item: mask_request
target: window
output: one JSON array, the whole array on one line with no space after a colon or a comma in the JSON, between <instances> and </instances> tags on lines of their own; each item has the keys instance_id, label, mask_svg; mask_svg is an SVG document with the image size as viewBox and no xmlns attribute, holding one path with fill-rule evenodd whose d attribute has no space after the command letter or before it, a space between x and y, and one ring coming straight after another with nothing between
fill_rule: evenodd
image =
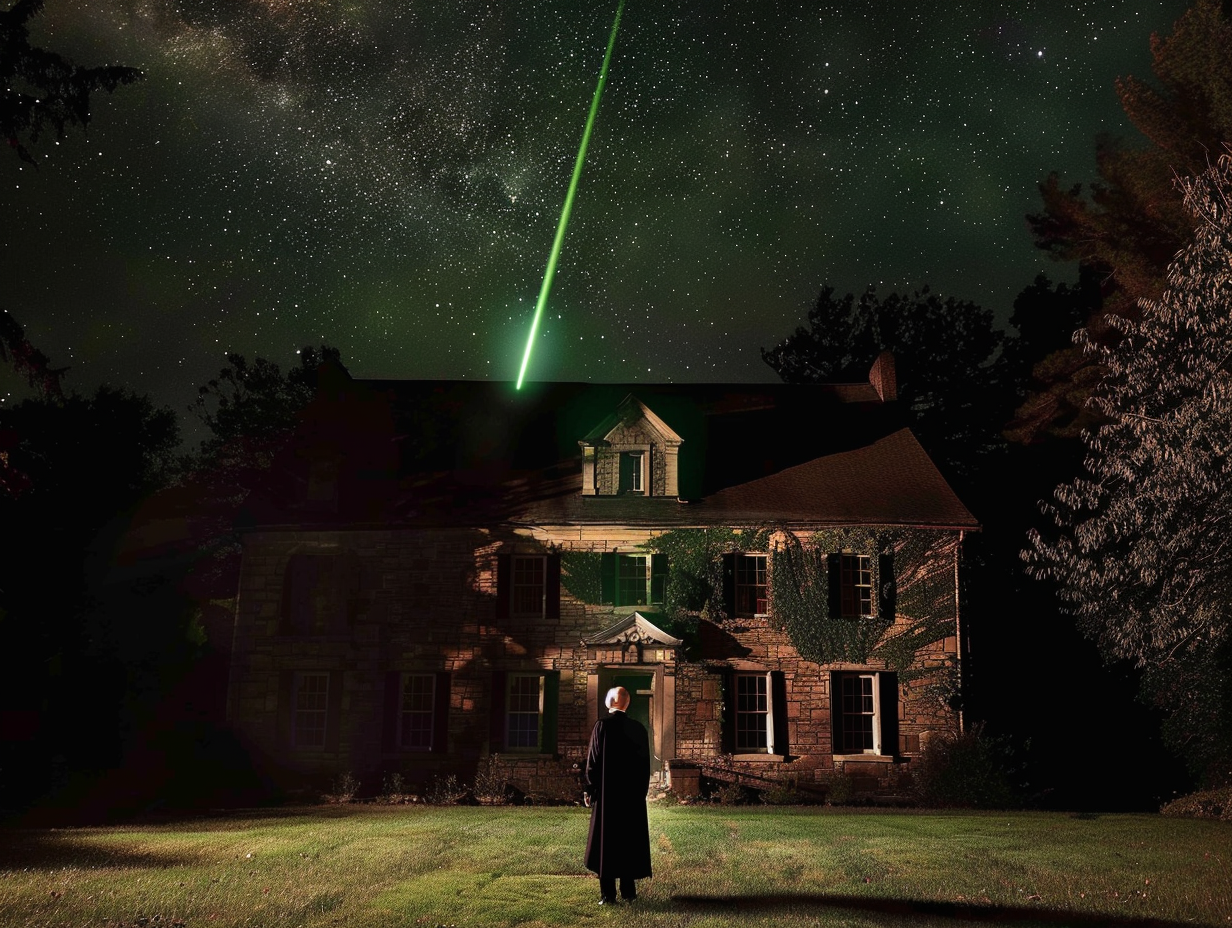
<instances>
[{"instance_id":1,"label":"window","mask_svg":"<svg viewBox=\"0 0 1232 928\"><path fill-rule=\"evenodd\" d=\"M294 680L292 743L296 748L324 748L328 713L329 673L297 673Z\"/></svg>"},{"instance_id":2,"label":"window","mask_svg":"<svg viewBox=\"0 0 1232 928\"><path fill-rule=\"evenodd\" d=\"M400 711L398 746L404 749L426 751L432 750L435 714L436 681L434 674L413 673L403 675Z\"/></svg>"},{"instance_id":3,"label":"window","mask_svg":"<svg viewBox=\"0 0 1232 928\"><path fill-rule=\"evenodd\" d=\"M506 699L506 729L505 746L507 750L537 751L540 747L541 728L540 724L544 708L543 676L538 674L521 674L516 673L508 675L508 687Z\"/></svg>"},{"instance_id":4,"label":"window","mask_svg":"<svg viewBox=\"0 0 1232 928\"><path fill-rule=\"evenodd\" d=\"M447 671L407 671L391 670L386 673L382 741L382 750L388 754L403 752L425 752L444 753L448 748L450 693L451 677Z\"/></svg>"},{"instance_id":5,"label":"window","mask_svg":"<svg viewBox=\"0 0 1232 928\"><path fill-rule=\"evenodd\" d=\"M787 753L788 731L785 675L779 671L732 671L727 673L725 681L723 741L724 752L739 754L783 755Z\"/></svg>"},{"instance_id":6,"label":"window","mask_svg":"<svg viewBox=\"0 0 1232 928\"><path fill-rule=\"evenodd\" d=\"M896 675L888 672L835 672L832 679L833 752L839 754L893 755L897 750L898 687Z\"/></svg>"},{"instance_id":7,"label":"window","mask_svg":"<svg viewBox=\"0 0 1232 928\"><path fill-rule=\"evenodd\" d=\"M559 553L536 554L518 554L506 553L497 555L496 615L498 619L519 619L558 618L560 613L560 573L561 557Z\"/></svg>"},{"instance_id":8,"label":"window","mask_svg":"<svg viewBox=\"0 0 1232 928\"><path fill-rule=\"evenodd\" d=\"M873 586L871 560L870 556L842 553L840 557L841 616L845 618L859 618L873 615Z\"/></svg>"},{"instance_id":9,"label":"window","mask_svg":"<svg viewBox=\"0 0 1232 928\"><path fill-rule=\"evenodd\" d=\"M645 605L649 602L650 555L626 555L622 554L617 558L618 572L617 605Z\"/></svg>"},{"instance_id":10,"label":"window","mask_svg":"<svg viewBox=\"0 0 1232 928\"><path fill-rule=\"evenodd\" d=\"M735 677L735 701L735 749L741 752L765 752L768 745L768 720L770 712L767 675L762 674L740 674Z\"/></svg>"},{"instance_id":11,"label":"window","mask_svg":"<svg viewBox=\"0 0 1232 928\"><path fill-rule=\"evenodd\" d=\"M620 481L619 488L621 493L645 494L645 481L644 468L645 456L643 452L622 452L620 456Z\"/></svg>"},{"instance_id":12,"label":"window","mask_svg":"<svg viewBox=\"0 0 1232 928\"><path fill-rule=\"evenodd\" d=\"M668 565L667 556L662 554L622 553L604 553L602 557L602 603L618 606L645 606L662 603L665 595Z\"/></svg>"},{"instance_id":13,"label":"window","mask_svg":"<svg viewBox=\"0 0 1232 928\"><path fill-rule=\"evenodd\" d=\"M512 598L511 609L513 615L523 617L542 617L544 613L545 587L545 558L541 556L512 556Z\"/></svg>"},{"instance_id":14,"label":"window","mask_svg":"<svg viewBox=\"0 0 1232 928\"><path fill-rule=\"evenodd\" d=\"M736 555L735 560L735 614L744 616L763 615L768 612L767 599L767 555Z\"/></svg>"}]
</instances>

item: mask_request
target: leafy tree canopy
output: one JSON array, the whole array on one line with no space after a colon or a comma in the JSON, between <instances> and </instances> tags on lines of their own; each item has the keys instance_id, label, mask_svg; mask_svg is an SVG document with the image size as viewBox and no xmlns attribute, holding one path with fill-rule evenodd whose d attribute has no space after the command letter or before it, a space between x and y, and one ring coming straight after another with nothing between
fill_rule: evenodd
<instances>
[{"instance_id":1,"label":"leafy tree canopy","mask_svg":"<svg viewBox=\"0 0 1232 928\"><path fill-rule=\"evenodd\" d=\"M1107 658L1127 660L1174 678L1181 675L1206 688L1226 685L1209 667L1202 674L1186 673L1218 652L1227 654L1232 614L1232 551L1228 544L1232 486L1232 158L1224 154L1215 166L1180 184L1196 233L1168 269L1168 287L1160 299L1141 302L1139 319L1117 316L1111 322L1120 337L1110 343L1084 331L1080 345L1106 372L1092 400L1105 422L1085 433L1087 473L1057 488L1048 510L1058 529L1051 536L1032 531L1025 557L1032 575L1057 581L1062 598ZM1207 704L1206 717L1229 727L1232 699L1213 713ZM1223 750L1232 760L1232 745L1224 741Z\"/></svg>"},{"instance_id":2,"label":"leafy tree canopy","mask_svg":"<svg viewBox=\"0 0 1232 928\"><path fill-rule=\"evenodd\" d=\"M808 316L808 328L802 327L770 350L762 349L762 358L787 383L865 380L877 354L888 349L895 357L899 400L907 410L914 433L949 477L969 477L983 456L1002 445L998 430L1015 404L1013 388L999 359L1006 340L1003 332L993 328L992 314L973 303L937 296L926 287L915 293L880 297L871 286L858 299L850 293L841 298L827 285Z\"/></svg>"},{"instance_id":3,"label":"leafy tree canopy","mask_svg":"<svg viewBox=\"0 0 1232 928\"><path fill-rule=\"evenodd\" d=\"M1232 136L1232 25L1218 0L1198 0L1175 24L1171 37L1151 37L1153 83L1130 75L1116 82L1122 108L1148 144L1132 146L1109 136L1098 139L1096 149L1098 180L1085 191L1081 184L1067 185L1054 173L1041 186L1043 212L1028 217L1038 245L1060 260L1077 261L1097 271L1104 287L1103 299L1090 301L1086 337L1103 345L1121 337L1113 317L1137 318L1139 299L1160 297L1168 264L1190 238L1194 225L1173 184L1174 177L1200 174ZM1038 372L1046 397L1021 409L1014 429L1027 441L1049 432L1075 437L1084 425L1083 403L1099 373L1089 371L1095 358L1067 345Z\"/></svg>"}]
</instances>

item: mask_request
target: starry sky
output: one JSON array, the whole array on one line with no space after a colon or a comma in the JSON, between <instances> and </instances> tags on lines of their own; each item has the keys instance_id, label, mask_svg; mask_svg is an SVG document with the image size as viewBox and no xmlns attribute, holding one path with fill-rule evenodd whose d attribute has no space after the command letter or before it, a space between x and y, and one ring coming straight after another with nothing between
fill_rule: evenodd
<instances>
[{"instance_id":1,"label":"starry sky","mask_svg":"<svg viewBox=\"0 0 1232 928\"><path fill-rule=\"evenodd\" d=\"M90 393L101 381L138 390L182 412L230 351L292 365L302 344L334 344L354 376L514 380L615 12L616 0L52 0L32 31L33 41L85 64L121 63L145 70L145 81L96 98L90 130L39 141L40 170L0 157L0 299L54 363L71 367L66 385ZM1092 180L1098 133L1135 137L1114 95L1117 75L1150 76L1150 33L1168 34L1186 3L1145 0L948 0L804 2L777 0L627 0L594 133L528 380L667 381L775 381L759 354L802 324L821 287L932 290L977 302L1007 321L1014 296L1042 270L1058 281L1075 275L1034 249L1023 217L1039 206L1037 184L1053 169L1072 182ZM22 388L7 372L0 393L16 400Z\"/></svg>"}]
</instances>

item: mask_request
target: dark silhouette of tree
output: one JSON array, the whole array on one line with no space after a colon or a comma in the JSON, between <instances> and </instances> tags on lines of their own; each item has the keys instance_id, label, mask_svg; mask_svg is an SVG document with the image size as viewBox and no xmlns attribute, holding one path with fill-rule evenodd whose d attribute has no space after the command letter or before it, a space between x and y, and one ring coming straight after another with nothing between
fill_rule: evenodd
<instances>
[{"instance_id":1,"label":"dark silhouette of tree","mask_svg":"<svg viewBox=\"0 0 1232 928\"><path fill-rule=\"evenodd\" d=\"M1112 317L1117 339L1103 339L1084 331L1080 346L1106 372L1091 399L1104 422L1082 435L1087 451L1084 474L1056 488L1054 500L1047 508L1058 530L1052 534L1032 532L1025 556L1032 575L1056 582L1065 605L1109 660L1124 660L1147 670L1149 692L1171 713L1167 733L1197 773L1210 780L1227 780L1232 764L1232 551L1228 544L1232 494L1232 316L1232 157L1225 155L1195 178L1179 182L1196 233L1168 268L1168 288L1159 300L1142 300L1137 318Z\"/></svg>"},{"instance_id":2,"label":"dark silhouette of tree","mask_svg":"<svg viewBox=\"0 0 1232 928\"><path fill-rule=\"evenodd\" d=\"M0 133L21 159L37 169L38 165L28 146L33 146L45 130L52 129L60 138L69 125L87 127L91 119L90 96L100 91L112 92L120 86L134 83L144 76L135 68L113 65L82 67L56 53L30 45L28 22L43 9L44 0L18 0L6 11L0 12Z\"/></svg>"},{"instance_id":3,"label":"dark silhouette of tree","mask_svg":"<svg viewBox=\"0 0 1232 928\"><path fill-rule=\"evenodd\" d=\"M1176 23L1171 37L1151 37L1155 85L1130 75L1116 82L1122 108L1148 144L1132 146L1109 136L1098 139L1096 149L1098 180L1085 192L1081 184L1067 185L1054 172L1041 186L1043 212L1028 217L1038 246L1060 260L1080 262L1100 275L1103 301L1092 301L1085 325L1088 339L1100 344L1114 343L1120 336L1114 317L1137 318L1139 300L1161 295L1167 265L1188 240L1193 228L1172 180L1201 173L1232 137L1232 25L1218 0L1198 0ZM1011 430L1020 440L1036 440L1050 434L1073 438L1091 421L1084 402L1098 376L1091 357L1068 345L1051 355L1037 373L1040 385L1032 399L1020 409Z\"/></svg>"},{"instance_id":4,"label":"dark silhouette of tree","mask_svg":"<svg viewBox=\"0 0 1232 928\"><path fill-rule=\"evenodd\" d=\"M925 287L917 293L879 297L871 286L858 299L850 293L841 298L827 285L808 314L808 328L801 327L773 348L761 350L763 359L786 383L864 380L880 351L889 350L896 358L898 398L918 439L950 479L969 484L985 459L1004 444L998 430L1013 408L1016 397L1009 372L998 360L1005 343L1004 333L993 328L991 313L970 302L938 296Z\"/></svg>"}]
</instances>

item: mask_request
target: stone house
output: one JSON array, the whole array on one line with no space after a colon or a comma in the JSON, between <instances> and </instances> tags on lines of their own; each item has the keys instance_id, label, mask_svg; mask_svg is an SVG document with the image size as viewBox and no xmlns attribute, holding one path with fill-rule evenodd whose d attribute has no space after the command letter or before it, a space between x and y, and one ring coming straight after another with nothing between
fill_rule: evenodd
<instances>
[{"instance_id":1,"label":"stone house","mask_svg":"<svg viewBox=\"0 0 1232 928\"><path fill-rule=\"evenodd\" d=\"M709 778L823 791L839 778L856 792L893 794L929 736L961 726L953 698L962 664L957 582L963 534L979 528L910 432L897 424L892 357L883 354L864 383L807 386L551 384L354 380L338 367L322 369L321 385L269 487L246 511L228 697L229 722L266 776L287 788L318 786L347 771L373 791L390 772L419 787L450 774L469 784L481 767L531 799L577 798L588 737L609 686L624 684L651 736L656 784L690 794Z\"/></svg>"}]
</instances>

